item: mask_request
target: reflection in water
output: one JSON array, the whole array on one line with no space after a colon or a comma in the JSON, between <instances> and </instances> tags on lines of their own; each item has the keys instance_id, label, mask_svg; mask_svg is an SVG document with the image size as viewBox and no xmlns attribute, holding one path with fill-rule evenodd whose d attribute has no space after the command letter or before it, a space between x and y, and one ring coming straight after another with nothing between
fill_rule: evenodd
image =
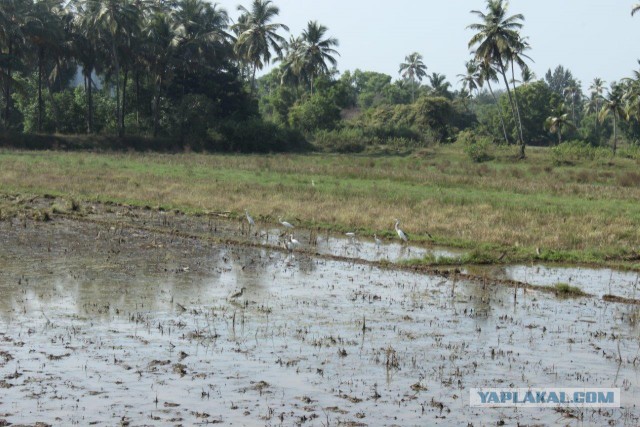
<instances>
[{"instance_id":1,"label":"reflection in water","mask_svg":"<svg viewBox=\"0 0 640 427\"><path fill-rule=\"evenodd\" d=\"M611 294L628 298L640 298L640 278L638 273L634 272L619 271L608 269L598 269L578 267L553 267L541 265L516 265L512 266L492 266L487 268L475 267L474 274L480 274L484 273L489 276L508 279L543 286L553 286L559 283L565 283L578 287L585 292L599 296Z\"/></svg>"},{"instance_id":2,"label":"reflection in water","mask_svg":"<svg viewBox=\"0 0 640 427\"><path fill-rule=\"evenodd\" d=\"M480 424L495 424L495 410L473 410L467 405L468 387L486 386L621 386L624 410L587 414L594 423L602 425L627 417L630 426L638 423L638 408L630 405L640 392L638 365L631 362L637 353L638 324L628 320L632 312L628 306L605 303L598 299L562 301L548 295L514 290L486 283L471 283L376 268L355 263L320 260L301 254L204 244L196 240L137 232L103 230L97 225L58 223L18 230L0 223L0 343L0 384L8 391L2 394L3 416L12 423L118 424L124 421L134 424L294 424L326 422L415 425L460 424L474 418ZM502 409L500 416L508 424L527 423L531 414ZM537 424L557 423L557 412L536 412ZM231 301L228 295L244 286L243 297ZM615 362L620 351L624 363Z\"/></svg>"}]
</instances>

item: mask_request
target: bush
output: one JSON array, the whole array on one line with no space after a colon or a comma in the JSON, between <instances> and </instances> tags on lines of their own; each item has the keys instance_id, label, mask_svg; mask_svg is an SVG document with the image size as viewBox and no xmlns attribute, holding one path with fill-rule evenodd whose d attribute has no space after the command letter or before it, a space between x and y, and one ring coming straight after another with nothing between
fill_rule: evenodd
<instances>
[{"instance_id":1,"label":"bush","mask_svg":"<svg viewBox=\"0 0 640 427\"><path fill-rule=\"evenodd\" d=\"M345 128L336 130L327 130L319 131L314 134L313 142L316 147L323 151L346 153L355 153L364 151L366 147L379 143L379 138L367 135L363 129L359 128Z\"/></svg>"},{"instance_id":2,"label":"bush","mask_svg":"<svg viewBox=\"0 0 640 427\"><path fill-rule=\"evenodd\" d=\"M582 141L573 140L573 141L564 142L555 147L551 148L551 156L555 165L573 165L580 161L589 160L603 160L611 158L612 154L608 148L602 147L596 147L588 144Z\"/></svg>"},{"instance_id":3,"label":"bush","mask_svg":"<svg viewBox=\"0 0 640 427\"><path fill-rule=\"evenodd\" d=\"M230 120L222 122L218 127L208 130L209 142L205 148L212 151L251 152L265 153L270 152L305 151L310 150L311 147L303 136L297 131L255 118L242 121L236 121Z\"/></svg>"},{"instance_id":4,"label":"bush","mask_svg":"<svg viewBox=\"0 0 640 427\"><path fill-rule=\"evenodd\" d=\"M323 96L319 94L315 94L304 102L294 105L289 111L289 122L290 126L304 132L312 132L319 129L333 129L340 120L340 108L334 103L332 99Z\"/></svg>"},{"instance_id":5,"label":"bush","mask_svg":"<svg viewBox=\"0 0 640 427\"><path fill-rule=\"evenodd\" d=\"M638 145L630 145L625 147L621 148L618 149L617 153L620 157L624 158L628 158L634 160L640 160L640 146Z\"/></svg>"},{"instance_id":6,"label":"bush","mask_svg":"<svg viewBox=\"0 0 640 427\"><path fill-rule=\"evenodd\" d=\"M494 145L493 138L486 136L477 134L472 131L463 131L458 134L457 141L462 145L465 152L473 162L479 163L493 159Z\"/></svg>"}]
</instances>

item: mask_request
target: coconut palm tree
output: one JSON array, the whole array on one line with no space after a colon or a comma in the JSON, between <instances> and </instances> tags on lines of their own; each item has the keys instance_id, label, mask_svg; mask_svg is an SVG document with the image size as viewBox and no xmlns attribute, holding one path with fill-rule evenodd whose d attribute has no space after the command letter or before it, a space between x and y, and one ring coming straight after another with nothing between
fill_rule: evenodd
<instances>
[{"instance_id":1,"label":"coconut palm tree","mask_svg":"<svg viewBox=\"0 0 640 427\"><path fill-rule=\"evenodd\" d=\"M310 90L312 95L314 90L314 79L320 76L329 74L328 62L331 66L336 67L337 63L335 56L340 54L332 47L336 47L340 44L337 39L333 37L325 37L328 28L317 23L317 21L309 21L306 28L303 32L301 38L302 42L299 48L299 55L302 62L302 66L305 70L310 82Z\"/></svg>"},{"instance_id":2,"label":"coconut palm tree","mask_svg":"<svg viewBox=\"0 0 640 427\"><path fill-rule=\"evenodd\" d=\"M121 53L123 49L128 47L132 38L139 30L141 23L141 11L138 7L138 3L130 0L84 0L89 7L85 10L92 12L84 17L89 21L88 26L98 33L99 40L110 53L116 85L116 121L118 125L118 136L124 136L124 122L121 112L120 98L121 90Z\"/></svg>"},{"instance_id":3,"label":"coconut palm tree","mask_svg":"<svg viewBox=\"0 0 640 427\"><path fill-rule=\"evenodd\" d=\"M61 0L41 0L34 3L32 15L33 19L28 22L23 30L25 38L30 45L35 48L35 52L37 67L37 108L38 112L37 119L37 131L42 132L43 106L42 92L43 76L45 72L45 61L49 58L55 61L61 56L65 45L62 19L63 7Z\"/></svg>"},{"instance_id":4,"label":"coconut palm tree","mask_svg":"<svg viewBox=\"0 0 640 427\"><path fill-rule=\"evenodd\" d=\"M468 46L475 49L474 54L477 59L494 65L497 72L502 76L505 86L514 118L518 124L518 135L520 139L520 157L525 157L525 143L522 137L521 123L517 118L517 109L506 74L510 63L515 60L514 55L524 50L525 43L520 36L519 31L523 25L524 16L520 14L507 16L508 3L501 0L487 0L487 13L475 10L470 11L479 18L481 22L472 24L466 27L477 32L469 41Z\"/></svg>"},{"instance_id":5,"label":"coconut palm tree","mask_svg":"<svg viewBox=\"0 0 640 427\"><path fill-rule=\"evenodd\" d=\"M544 125L545 129L552 133L556 133L558 138L558 145L562 143L562 130L567 127L575 129L575 124L569 119L569 115L565 111L565 107L562 103L555 112L550 116L546 119Z\"/></svg>"},{"instance_id":6,"label":"coconut palm tree","mask_svg":"<svg viewBox=\"0 0 640 427\"><path fill-rule=\"evenodd\" d=\"M152 112L153 116L153 135L157 136L159 132L160 102L164 88L172 78L174 68L171 64L175 56L177 43L176 34L173 30L175 26L170 14L163 12L159 12L151 15L146 22L142 31L143 39L143 57L153 83L154 88Z\"/></svg>"},{"instance_id":7,"label":"coconut palm tree","mask_svg":"<svg viewBox=\"0 0 640 427\"><path fill-rule=\"evenodd\" d=\"M600 111L600 102L601 102L604 90L604 81L600 78L596 77L593 81L589 88L591 95L589 102L586 107L589 108L593 108L593 111L598 118ZM595 132L597 135L598 128L598 124L599 120L595 120Z\"/></svg>"},{"instance_id":8,"label":"coconut palm tree","mask_svg":"<svg viewBox=\"0 0 640 427\"><path fill-rule=\"evenodd\" d=\"M255 87L255 77L257 69L261 69L271 61L272 53L281 54L283 44L286 40L277 32L282 29L289 32L289 27L283 24L270 22L279 15L279 8L272 4L272 0L253 0L251 8L247 9L243 6L237 6L242 15L233 28L238 35L234 49L239 58L252 65L251 91L252 95Z\"/></svg>"},{"instance_id":9,"label":"coconut palm tree","mask_svg":"<svg viewBox=\"0 0 640 427\"><path fill-rule=\"evenodd\" d=\"M603 100L603 105L599 115L599 119L602 123L610 114L613 118L613 145L612 147L613 153L615 156L617 149L617 124L621 118L626 118L626 113L624 103L624 94L622 85L616 82L612 82L610 88L607 92L607 96Z\"/></svg>"},{"instance_id":10,"label":"coconut palm tree","mask_svg":"<svg viewBox=\"0 0 640 427\"><path fill-rule=\"evenodd\" d=\"M479 67L477 62L473 60L470 60L465 63L466 74L458 74L457 77L459 77L459 81L462 85L462 88L469 91L469 93L478 91L480 87L480 80L481 80Z\"/></svg>"},{"instance_id":11,"label":"coconut palm tree","mask_svg":"<svg viewBox=\"0 0 640 427\"><path fill-rule=\"evenodd\" d=\"M440 96L450 98L452 94L448 91L452 84L446 81L446 75L434 72L427 76L431 87L432 91L436 96Z\"/></svg>"},{"instance_id":12,"label":"coconut palm tree","mask_svg":"<svg viewBox=\"0 0 640 427\"><path fill-rule=\"evenodd\" d=\"M95 30L92 21L86 18L92 13L90 7L96 7L97 3L85 3L81 0L75 0L72 5L76 12L68 24L71 54L80 65L84 81L87 108L86 115L87 133L93 133L94 129L93 104L93 90L94 84L92 78L93 74L96 69L99 58L98 34Z\"/></svg>"},{"instance_id":13,"label":"coconut palm tree","mask_svg":"<svg viewBox=\"0 0 640 427\"><path fill-rule=\"evenodd\" d=\"M5 103L4 110L4 123L7 128L10 124L10 120L12 108L12 97L11 92L17 83L13 73L22 63L21 58L17 54L20 48L25 42L25 37L23 31L25 24L32 20L31 15L31 5L29 1L23 0L4 0L0 2L0 82L2 86Z\"/></svg>"},{"instance_id":14,"label":"coconut palm tree","mask_svg":"<svg viewBox=\"0 0 640 427\"><path fill-rule=\"evenodd\" d=\"M415 94L416 80L421 81L426 75L427 66L423 63L423 56L417 51L405 56L405 62L400 64L399 71L403 78L409 80L411 84L412 103L415 101Z\"/></svg>"},{"instance_id":15,"label":"coconut palm tree","mask_svg":"<svg viewBox=\"0 0 640 427\"><path fill-rule=\"evenodd\" d=\"M536 74L527 66L522 68L521 73L521 81L523 86L527 86L528 85L535 81L536 77Z\"/></svg>"},{"instance_id":16,"label":"coconut palm tree","mask_svg":"<svg viewBox=\"0 0 640 427\"><path fill-rule=\"evenodd\" d=\"M571 103L571 107L572 119L573 123L577 123L576 118L576 103L577 99L582 99L582 92L580 88L580 83L573 81L568 86L564 88L563 92L565 99Z\"/></svg>"}]
</instances>

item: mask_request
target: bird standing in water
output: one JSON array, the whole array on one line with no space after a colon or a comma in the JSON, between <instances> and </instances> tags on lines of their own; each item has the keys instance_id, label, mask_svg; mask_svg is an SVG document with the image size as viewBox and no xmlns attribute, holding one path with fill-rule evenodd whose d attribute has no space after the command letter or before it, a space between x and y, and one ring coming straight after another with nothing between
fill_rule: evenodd
<instances>
[{"instance_id":1,"label":"bird standing in water","mask_svg":"<svg viewBox=\"0 0 640 427\"><path fill-rule=\"evenodd\" d=\"M253 219L248 212L249 211L245 209L245 212L246 218L250 226L255 226L255 223Z\"/></svg>"},{"instance_id":2,"label":"bird standing in water","mask_svg":"<svg viewBox=\"0 0 640 427\"><path fill-rule=\"evenodd\" d=\"M282 217L278 217L280 218L278 219L280 223L280 224L287 228L294 228L294 227L291 223L282 220Z\"/></svg>"},{"instance_id":3,"label":"bird standing in water","mask_svg":"<svg viewBox=\"0 0 640 427\"><path fill-rule=\"evenodd\" d=\"M245 287L242 287L241 289L230 296L229 299L236 299L242 296L245 290Z\"/></svg>"},{"instance_id":4,"label":"bird standing in water","mask_svg":"<svg viewBox=\"0 0 640 427\"><path fill-rule=\"evenodd\" d=\"M400 222L399 219L395 219L395 230L400 238L405 242L409 241L405 233L399 227Z\"/></svg>"}]
</instances>

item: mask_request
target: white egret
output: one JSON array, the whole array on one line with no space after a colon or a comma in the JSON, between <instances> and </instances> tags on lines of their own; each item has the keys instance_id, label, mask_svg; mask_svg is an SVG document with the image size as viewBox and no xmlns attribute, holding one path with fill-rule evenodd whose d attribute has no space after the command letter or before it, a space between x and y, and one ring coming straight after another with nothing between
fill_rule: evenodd
<instances>
[{"instance_id":1,"label":"white egret","mask_svg":"<svg viewBox=\"0 0 640 427\"><path fill-rule=\"evenodd\" d=\"M290 234L289 237L289 241L291 244L293 248L294 248L300 245L300 242L292 236L294 235L292 234Z\"/></svg>"},{"instance_id":2,"label":"white egret","mask_svg":"<svg viewBox=\"0 0 640 427\"><path fill-rule=\"evenodd\" d=\"M396 217L395 222L396 220L395 227L394 227L399 237L405 242L409 241L405 233L399 227L400 221Z\"/></svg>"},{"instance_id":3,"label":"white egret","mask_svg":"<svg viewBox=\"0 0 640 427\"><path fill-rule=\"evenodd\" d=\"M245 212L246 218L250 226L255 226L255 222L248 212L249 211L245 209Z\"/></svg>"},{"instance_id":4,"label":"white egret","mask_svg":"<svg viewBox=\"0 0 640 427\"><path fill-rule=\"evenodd\" d=\"M294 227L291 223L282 220L282 217L278 217L280 218L278 219L280 223L280 224L287 228L294 228Z\"/></svg>"},{"instance_id":5,"label":"white egret","mask_svg":"<svg viewBox=\"0 0 640 427\"><path fill-rule=\"evenodd\" d=\"M355 232L348 232L344 234L349 238L351 242L354 242L355 240L355 236L356 236Z\"/></svg>"},{"instance_id":6,"label":"white egret","mask_svg":"<svg viewBox=\"0 0 640 427\"><path fill-rule=\"evenodd\" d=\"M377 248L379 248L382 242L377 236L377 234L374 234L374 240Z\"/></svg>"}]
</instances>

